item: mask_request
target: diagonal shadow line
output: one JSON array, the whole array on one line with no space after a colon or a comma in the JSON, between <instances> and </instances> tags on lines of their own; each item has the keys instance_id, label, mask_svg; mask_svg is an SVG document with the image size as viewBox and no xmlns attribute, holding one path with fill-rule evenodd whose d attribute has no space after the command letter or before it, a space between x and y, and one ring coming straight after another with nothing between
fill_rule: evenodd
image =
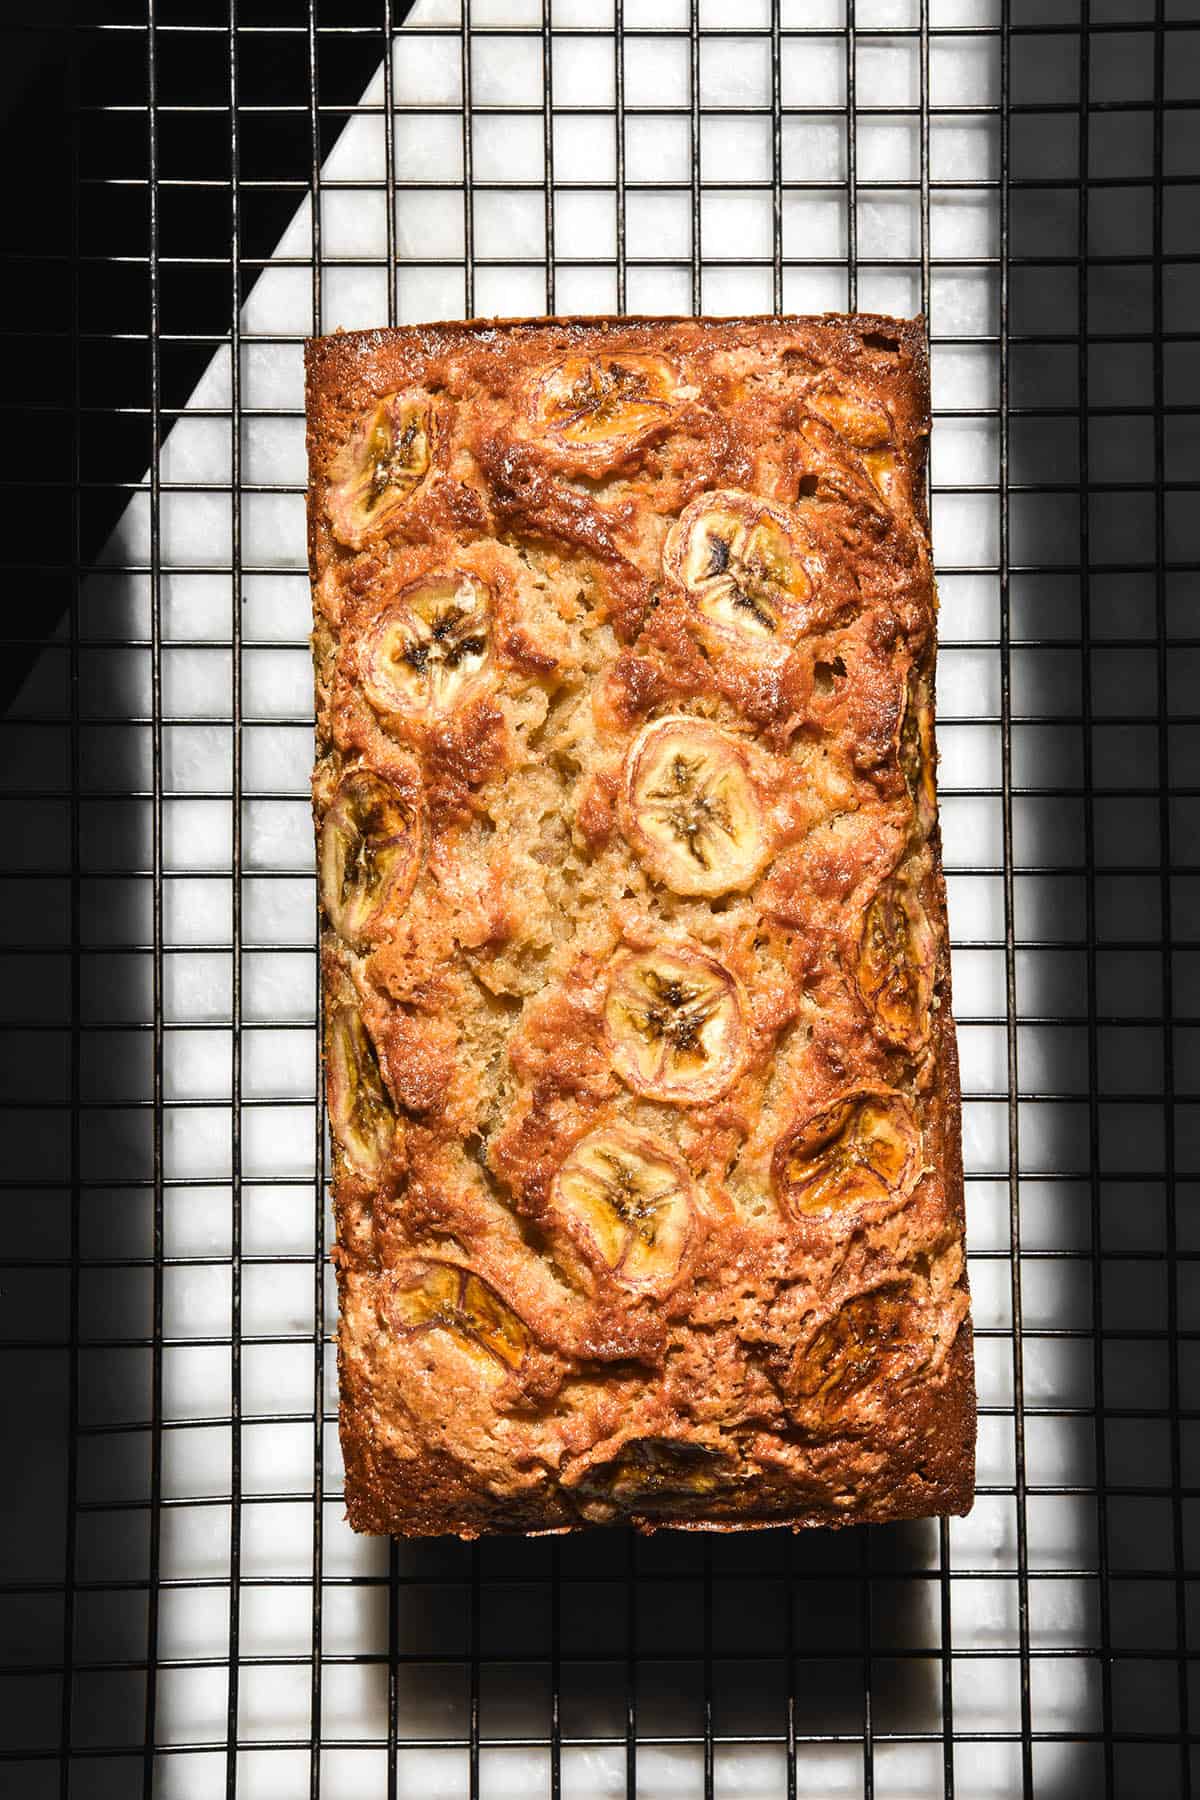
<instances>
[{"instance_id":1,"label":"diagonal shadow line","mask_svg":"<svg viewBox=\"0 0 1200 1800\"><path fill-rule=\"evenodd\" d=\"M41 644L60 630L72 596L76 468L81 482L78 553L83 570L100 551L128 504L127 484L143 481L152 458L150 359L125 334L148 331L145 261L151 249L144 191L127 184L147 180L145 115L95 112L107 94L145 106L144 33L117 31L108 0L50 0L36 29L9 13L0 24L0 167L21 171L0 214L0 253L16 259L3 301L8 348L6 469L20 485L23 531L4 556L23 592L19 639L0 662L0 716L21 689ZM243 300L250 298L281 236L298 208L297 184L311 181L310 113L296 102L302 76L290 51L294 37L269 37L272 24L296 27L296 0L258 0L242 63L255 100L241 131L239 177L254 186L242 218ZM196 186L172 189L169 219L171 253L189 259L164 294L162 329L174 339L161 365L162 441L229 330L229 210L227 193ZM170 113L169 166L175 176L228 174L228 129L214 137L212 109L228 105L228 68L219 57L202 54L205 38L159 33L160 59L188 106ZM356 106L380 62L378 36L350 31L321 39L320 96L322 109ZM86 416L72 407L70 270L80 281ZM227 29L229 0L198 0L187 8L187 23ZM351 119L323 109L317 120L322 164ZM71 152L76 102L83 103L80 183ZM78 215L84 263L73 262L73 225ZM396 0L392 23L401 25L415 0Z\"/></svg>"}]
</instances>

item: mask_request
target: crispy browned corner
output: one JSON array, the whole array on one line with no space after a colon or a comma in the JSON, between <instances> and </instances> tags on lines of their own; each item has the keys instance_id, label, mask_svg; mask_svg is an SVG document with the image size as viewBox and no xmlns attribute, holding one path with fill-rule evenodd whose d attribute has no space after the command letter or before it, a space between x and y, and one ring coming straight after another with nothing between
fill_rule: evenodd
<instances>
[{"instance_id":1,"label":"crispy browned corner","mask_svg":"<svg viewBox=\"0 0 1200 1800\"><path fill-rule=\"evenodd\" d=\"M600 1523L719 1528L860 1523L967 1510L974 1488L975 1395L963 1235L960 1112L932 730L936 608L924 494L930 399L924 323L872 316L477 322L336 335L307 345L309 520L317 705L314 799L322 896L325 1060L334 1153L342 1439L349 1521L362 1531L414 1534L560 1531Z\"/></svg>"}]
</instances>

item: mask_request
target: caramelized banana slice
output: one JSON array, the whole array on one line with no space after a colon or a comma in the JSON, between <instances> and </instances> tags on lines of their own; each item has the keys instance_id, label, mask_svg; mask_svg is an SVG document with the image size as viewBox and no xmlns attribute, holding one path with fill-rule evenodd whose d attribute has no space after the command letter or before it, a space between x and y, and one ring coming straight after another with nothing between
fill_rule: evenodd
<instances>
[{"instance_id":1,"label":"caramelized banana slice","mask_svg":"<svg viewBox=\"0 0 1200 1800\"><path fill-rule=\"evenodd\" d=\"M326 915L335 931L348 944L364 942L385 909L404 905L416 881L422 850L422 827L419 812L388 782L366 769L352 772L341 781L322 824L320 852L321 893Z\"/></svg>"},{"instance_id":2,"label":"caramelized banana slice","mask_svg":"<svg viewBox=\"0 0 1200 1800\"><path fill-rule=\"evenodd\" d=\"M776 504L732 489L705 494L690 504L669 531L664 548L664 567L682 586L703 621L720 635L746 649L786 648L806 623L806 606L820 572L820 561L804 540L797 520Z\"/></svg>"},{"instance_id":3,"label":"caramelized banana slice","mask_svg":"<svg viewBox=\"0 0 1200 1800\"><path fill-rule=\"evenodd\" d=\"M909 672L899 744L899 760L908 790L916 808L918 836L927 837L936 819L936 795L935 780L936 758L933 712L929 703L926 683L915 668Z\"/></svg>"},{"instance_id":4,"label":"caramelized banana slice","mask_svg":"<svg viewBox=\"0 0 1200 1800\"><path fill-rule=\"evenodd\" d=\"M775 1189L791 1214L798 1218L834 1221L880 1203L891 1205L906 1197L918 1179L920 1142L918 1126L908 1102L899 1094L883 1090L858 1090L843 1096L811 1116L777 1146L774 1159Z\"/></svg>"},{"instance_id":5,"label":"caramelized banana slice","mask_svg":"<svg viewBox=\"0 0 1200 1800\"><path fill-rule=\"evenodd\" d=\"M908 1283L894 1282L850 1298L814 1332L799 1361L795 1385L802 1397L824 1401L829 1410L841 1408L870 1386L905 1387L933 1360L937 1343L921 1333L917 1310Z\"/></svg>"},{"instance_id":6,"label":"caramelized banana slice","mask_svg":"<svg viewBox=\"0 0 1200 1800\"><path fill-rule=\"evenodd\" d=\"M581 355L568 357L539 383L534 400L534 420L546 435L601 466L610 463L614 453L627 451L667 420L676 388L676 375L670 364L658 356L625 353L592 357Z\"/></svg>"},{"instance_id":7,"label":"caramelized banana slice","mask_svg":"<svg viewBox=\"0 0 1200 1800\"><path fill-rule=\"evenodd\" d=\"M887 412L881 405L857 399L835 390L805 396L805 408L819 417L856 449L869 450L885 444L891 435L891 423Z\"/></svg>"},{"instance_id":8,"label":"caramelized banana slice","mask_svg":"<svg viewBox=\"0 0 1200 1800\"><path fill-rule=\"evenodd\" d=\"M906 498L906 488L896 456L890 449L865 452L863 461L872 482L886 504L893 507Z\"/></svg>"},{"instance_id":9,"label":"caramelized banana slice","mask_svg":"<svg viewBox=\"0 0 1200 1800\"><path fill-rule=\"evenodd\" d=\"M327 504L332 530L340 542L356 550L374 533L383 528L429 470L432 453L431 411L425 401L401 394L391 394L382 399L333 462Z\"/></svg>"},{"instance_id":10,"label":"caramelized banana slice","mask_svg":"<svg viewBox=\"0 0 1200 1800\"><path fill-rule=\"evenodd\" d=\"M642 1438L628 1441L613 1460L590 1470L578 1484L580 1493L632 1509L705 1498L733 1484L736 1478L722 1455L702 1445L674 1439Z\"/></svg>"},{"instance_id":11,"label":"caramelized banana slice","mask_svg":"<svg viewBox=\"0 0 1200 1800\"><path fill-rule=\"evenodd\" d=\"M629 1285L665 1284L675 1276L685 1248L692 1219L692 1183L680 1163L650 1138L616 1125L595 1130L576 1146L556 1176L551 1195L551 1210L576 1232L585 1237L618 1280Z\"/></svg>"},{"instance_id":12,"label":"caramelized banana slice","mask_svg":"<svg viewBox=\"0 0 1200 1800\"><path fill-rule=\"evenodd\" d=\"M881 883L865 912L856 971L857 985L883 1036L914 1055L928 1039L936 959L935 939L915 886L898 874Z\"/></svg>"},{"instance_id":13,"label":"caramelized banana slice","mask_svg":"<svg viewBox=\"0 0 1200 1800\"><path fill-rule=\"evenodd\" d=\"M743 1051L744 1017L740 988L732 976L713 959L691 952L656 950L625 955L618 960L610 981L604 1013L612 1061L617 1074L637 1093L678 1105L717 1098L731 1086L739 1071Z\"/></svg>"},{"instance_id":14,"label":"caramelized banana slice","mask_svg":"<svg viewBox=\"0 0 1200 1800\"><path fill-rule=\"evenodd\" d=\"M460 702L489 659L491 632L489 593L485 585L473 575L458 572L432 576L410 586L376 622L368 639L365 684L370 703L381 713L397 713L432 719L449 714Z\"/></svg>"},{"instance_id":15,"label":"caramelized banana slice","mask_svg":"<svg viewBox=\"0 0 1200 1800\"><path fill-rule=\"evenodd\" d=\"M460 1346L477 1360L491 1362L508 1371L519 1369L529 1348L529 1335L521 1320L481 1277L458 1264L423 1258L409 1258L395 1269L388 1311L390 1323L398 1335L411 1336L438 1329L450 1332Z\"/></svg>"},{"instance_id":16,"label":"caramelized banana slice","mask_svg":"<svg viewBox=\"0 0 1200 1800\"><path fill-rule=\"evenodd\" d=\"M736 738L704 722L677 714L654 721L643 729L628 753L626 784L630 835L636 849L654 874L677 894L713 896L748 887L760 870L769 850L767 828L745 753Z\"/></svg>"},{"instance_id":17,"label":"caramelized banana slice","mask_svg":"<svg viewBox=\"0 0 1200 1800\"><path fill-rule=\"evenodd\" d=\"M350 1162L364 1175L378 1172L391 1149L397 1119L381 1076L375 1049L357 1008L350 1003L337 1008L331 1022L328 1056L330 1129Z\"/></svg>"}]
</instances>

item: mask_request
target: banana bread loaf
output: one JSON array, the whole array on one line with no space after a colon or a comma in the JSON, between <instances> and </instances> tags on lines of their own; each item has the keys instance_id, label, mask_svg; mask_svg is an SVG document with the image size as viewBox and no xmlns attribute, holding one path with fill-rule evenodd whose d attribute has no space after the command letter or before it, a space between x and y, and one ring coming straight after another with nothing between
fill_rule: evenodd
<instances>
[{"instance_id":1,"label":"banana bread loaf","mask_svg":"<svg viewBox=\"0 0 1200 1800\"><path fill-rule=\"evenodd\" d=\"M477 322L336 335L307 345L309 528L317 702L316 820L323 927L324 1044L334 1165L342 1439L349 1519L358 1530L415 1534L566 1530L588 1523L722 1527L855 1523L967 1510L973 1493L975 1406L964 1253L958 1081L934 779L935 603L924 492L929 406L923 322L835 315L822 318Z\"/></svg>"}]
</instances>

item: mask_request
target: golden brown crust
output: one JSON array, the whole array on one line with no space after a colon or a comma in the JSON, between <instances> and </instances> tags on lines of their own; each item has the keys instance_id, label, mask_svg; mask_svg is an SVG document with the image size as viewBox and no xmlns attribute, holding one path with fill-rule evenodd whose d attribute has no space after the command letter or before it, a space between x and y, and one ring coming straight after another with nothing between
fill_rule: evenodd
<instances>
[{"instance_id":1,"label":"golden brown crust","mask_svg":"<svg viewBox=\"0 0 1200 1800\"><path fill-rule=\"evenodd\" d=\"M314 600L326 1068L333 1130L342 1434L349 1518L356 1529L410 1534L565 1531L593 1522L722 1529L855 1523L967 1510L973 1494L975 1403L964 1250L958 1083L932 742L935 605L924 491L930 400L923 322L835 315L819 319L483 321L341 335L308 344L309 544Z\"/></svg>"}]
</instances>

